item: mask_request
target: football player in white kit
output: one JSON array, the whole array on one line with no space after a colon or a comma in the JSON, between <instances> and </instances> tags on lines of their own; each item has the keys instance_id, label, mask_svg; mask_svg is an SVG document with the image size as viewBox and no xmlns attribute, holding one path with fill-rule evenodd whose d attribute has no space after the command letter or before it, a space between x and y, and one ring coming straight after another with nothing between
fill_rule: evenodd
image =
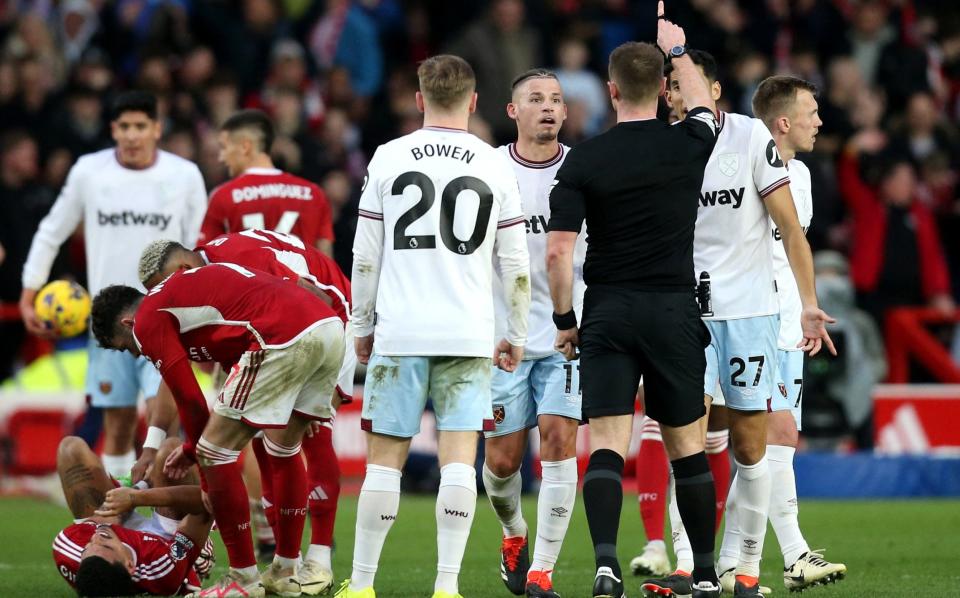
<instances>
[{"instance_id":1,"label":"football player in white kit","mask_svg":"<svg viewBox=\"0 0 960 598\"><path fill-rule=\"evenodd\" d=\"M777 225L771 222L774 243L773 256L780 311L780 323L778 343L780 382L769 407L766 451L771 475L770 522L776 534L784 560L784 584L787 589L796 590L841 579L846 575L846 565L826 561L821 553L810 549L799 527L797 495L793 463L801 421L803 368L803 351L798 348L803 339L800 318L802 307L798 287L788 262ZM769 129L791 177L790 188L801 226L806 232L813 216L812 186L808 167L795 157L796 153L812 151L819 127L823 124L818 114L817 89L813 84L791 76L773 76L761 82L753 98L754 113ZM721 583L726 591L733 592L735 567L739 556L739 525L735 505L736 499L732 494L728 506L722 546L718 562Z\"/></svg>"},{"instance_id":2,"label":"football player in white kit","mask_svg":"<svg viewBox=\"0 0 960 598\"><path fill-rule=\"evenodd\" d=\"M43 334L32 305L37 293L46 281L59 248L83 221L89 294L95 296L108 285L121 284L142 288L137 278L137 265L140 253L150 242L164 238L174 239L191 248L195 245L207 202L203 177L195 164L157 148L163 127L158 119L156 98L148 92L134 91L121 94L114 104L110 131L117 146L81 156L70 171L57 201L36 232L23 270L20 309L28 331ZM157 392L161 378L156 369L144 358L100 347L91 336L88 348L89 362L85 389L93 407L103 408L104 445L102 459L106 472L117 478L129 475L136 460L134 449L138 394L151 399Z\"/></svg>"},{"instance_id":3,"label":"football player in white kit","mask_svg":"<svg viewBox=\"0 0 960 598\"><path fill-rule=\"evenodd\" d=\"M475 77L471 66L457 56L439 55L422 62L418 70L420 89L416 95L417 107L424 112L424 128L379 147L372 158L361 201L354 249L353 286L355 339L358 361L368 364L361 423L367 433L367 468L358 503L352 575L335 594L344 598L374 597L373 583L383 543L398 512L401 471L428 397L432 399L437 422L441 476L436 508L438 560L433 598L459 598L458 575L476 505L476 433L492 427L490 355L506 371L516 370L523 357L530 300L529 261L519 189L508 158L467 131L469 116L476 108ZM495 252L508 309L506 335L496 342L492 278Z\"/></svg>"},{"instance_id":4,"label":"football player in white kit","mask_svg":"<svg viewBox=\"0 0 960 598\"><path fill-rule=\"evenodd\" d=\"M556 173L569 149L556 140L567 110L556 74L539 68L519 74L512 84L512 100L507 106L507 114L517 122L517 142L498 148L509 157L519 184L526 225L526 239L530 256L531 296L528 339L523 360L515 372L493 370L492 393L495 429L485 433L485 459L482 473L486 494L502 526L501 575L508 589L517 596L556 597L551 577L572 513L577 487L576 437L581 414L579 362L568 362L554 347L555 327L546 269L547 224L550 216L549 195ZM526 523L521 512L521 465L531 427L539 427L542 480L538 501L536 538L532 567L529 560ZM575 305L579 315L583 298L582 264L586 249L584 234L579 235L575 259ZM498 338L505 334L508 314L507 297L502 286L494 284Z\"/></svg>"},{"instance_id":5,"label":"football player in white kit","mask_svg":"<svg viewBox=\"0 0 960 598\"><path fill-rule=\"evenodd\" d=\"M701 309L712 340L706 350L705 399L708 403L720 388L729 411L732 447L738 470L737 482L731 492L737 496L736 510L741 530L739 559L735 569L734 596L759 598L759 567L770 501L771 478L766 455L768 406L777 390L779 310L773 267L773 240L770 231L771 218L780 231L786 255L797 284L801 301L802 350L817 353L823 343L834 352L825 324L833 320L817 306L810 248L798 219L789 187L790 178L771 135L761 120L737 114L720 113L721 133L705 170L696 229L694 249L695 274L700 282ZM685 566L678 558L678 572L659 583L643 584L646 592L683 587ZM667 96L679 118L686 116L683 97L670 77ZM688 52L696 65L714 60L708 53L695 50ZM719 84L707 77L709 83L719 96Z\"/></svg>"}]
</instances>

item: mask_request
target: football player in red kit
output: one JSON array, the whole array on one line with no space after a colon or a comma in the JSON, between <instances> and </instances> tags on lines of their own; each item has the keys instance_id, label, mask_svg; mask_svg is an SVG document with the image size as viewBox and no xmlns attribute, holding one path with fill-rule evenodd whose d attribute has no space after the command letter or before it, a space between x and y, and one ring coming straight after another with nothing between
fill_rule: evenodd
<instances>
[{"instance_id":1,"label":"football player in red kit","mask_svg":"<svg viewBox=\"0 0 960 598\"><path fill-rule=\"evenodd\" d=\"M316 185L306 180L275 168L270 156L274 135L272 123L265 113L257 110L243 110L229 117L219 129L220 160L226 167L232 179L213 190L201 228L200 243L209 241L221 234L249 229L265 229L296 235L309 246L318 248L327 255L332 255L333 232L330 206L322 190Z\"/></svg>"},{"instance_id":2,"label":"football player in red kit","mask_svg":"<svg viewBox=\"0 0 960 598\"><path fill-rule=\"evenodd\" d=\"M99 459L81 438L69 436L60 441L57 457L58 472L67 503L75 519L73 523L59 532L53 542L53 556L58 572L82 596L170 595L199 590L200 580L213 567L212 548L207 537L214 519L203 506L195 468L177 482L163 475L163 461L179 444L179 439L169 439L162 445L149 478L151 489L120 488L106 473ZM154 506L153 516L148 519L132 510L138 506Z\"/></svg>"},{"instance_id":3,"label":"football player in red kit","mask_svg":"<svg viewBox=\"0 0 960 598\"><path fill-rule=\"evenodd\" d=\"M91 326L100 345L146 356L157 367L173 394L187 442L167 460L165 468L170 476L197 461L201 467L208 497L231 563L226 575L198 596L263 596L265 591L296 596L302 592L298 572L299 549L307 510L307 477L300 451L301 439L311 422L332 417L331 399L343 357L343 324L332 309L311 292L269 274L225 262L177 272L152 288L146 297L133 288L118 285L105 288L94 301ZM237 461L240 452L259 430L264 430L264 443L270 464L277 518L277 548L274 562L260 576L252 545L247 494ZM211 412L188 362L217 362L229 373Z\"/></svg>"},{"instance_id":4,"label":"football player in red kit","mask_svg":"<svg viewBox=\"0 0 960 598\"><path fill-rule=\"evenodd\" d=\"M141 261L140 279L148 290L174 272L199 267L210 263L227 262L264 271L296 283L328 301L345 325L345 354L333 400L333 409L338 408L341 400L350 402L356 361L349 322L351 289L349 281L333 260L290 235L264 230L248 230L243 232L224 234L192 251L171 240L153 242L144 252ZM309 488L309 512L311 524L311 541L299 573L302 592L312 595L321 593L333 584L331 551L337 504L340 491L340 472L332 437L333 421L323 421L316 433L303 437L303 452L306 457ZM274 495L267 457L262 438L256 437L252 444L262 476L262 496L268 522L275 523ZM150 426L162 430L169 427L173 415L162 409L153 409ZM260 494L251 499L260 500Z\"/></svg>"}]
</instances>

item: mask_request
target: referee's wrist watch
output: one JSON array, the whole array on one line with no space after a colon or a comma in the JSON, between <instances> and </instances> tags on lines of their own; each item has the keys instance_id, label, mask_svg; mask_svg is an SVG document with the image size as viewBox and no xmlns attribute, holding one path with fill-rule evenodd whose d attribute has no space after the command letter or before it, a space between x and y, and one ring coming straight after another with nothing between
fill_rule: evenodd
<instances>
[{"instance_id":1,"label":"referee's wrist watch","mask_svg":"<svg viewBox=\"0 0 960 598\"><path fill-rule=\"evenodd\" d=\"M677 45L672 47L669 51L669 57L672 59L678 58L686 54L687 50L686 46L682 45Z\"/></svg>"}]
</instances>

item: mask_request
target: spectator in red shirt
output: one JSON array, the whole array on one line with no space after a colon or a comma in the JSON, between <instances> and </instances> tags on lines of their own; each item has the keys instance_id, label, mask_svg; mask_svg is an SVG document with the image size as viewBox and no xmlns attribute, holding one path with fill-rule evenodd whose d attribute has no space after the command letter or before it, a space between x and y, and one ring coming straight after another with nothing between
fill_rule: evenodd
<instances>
[{"instance_id":1,"label":"spectator in red shirt","mask_svg":"<svg viewBox=\"0 0 960 598\"><path fill-rule=\"evenodd\" d=\"M916 174L908 157L889 155L879 161L877 185L867 184L860 172L860 152L880 150L887 142L880 131L868 130L854 136L841 156L838 167L839 188L851 215L853 234L850 253L850 268L859 303L881 323L887 309L898 306L928 304L949 313L954 309L948 268L934 217L928 208L916 199L918 188Z\"/></svg>"}]
</instances>

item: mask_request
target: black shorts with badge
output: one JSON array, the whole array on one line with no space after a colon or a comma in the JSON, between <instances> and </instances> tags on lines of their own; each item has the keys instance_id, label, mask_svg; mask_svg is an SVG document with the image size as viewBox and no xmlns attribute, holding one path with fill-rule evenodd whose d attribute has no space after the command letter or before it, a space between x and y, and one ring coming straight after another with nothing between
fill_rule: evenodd
<instances>
[{"instance_id":1,"label":"black shorts with badge","mask_svg":"<svg viewBox=\"0 0 960 598\"><path fill-rule=\"evenodd\" d=\"M638 383L643 375L646 414L662 424L677 427L692 423L704 415L703 380L706 365L704 349L710 342L710 333L702 322L693 291L644 291L604 285L590 285L586 290L580 336L580 355L583 396L583 414L585 418L633 414Z\"/></svg>"}]
</instances>

